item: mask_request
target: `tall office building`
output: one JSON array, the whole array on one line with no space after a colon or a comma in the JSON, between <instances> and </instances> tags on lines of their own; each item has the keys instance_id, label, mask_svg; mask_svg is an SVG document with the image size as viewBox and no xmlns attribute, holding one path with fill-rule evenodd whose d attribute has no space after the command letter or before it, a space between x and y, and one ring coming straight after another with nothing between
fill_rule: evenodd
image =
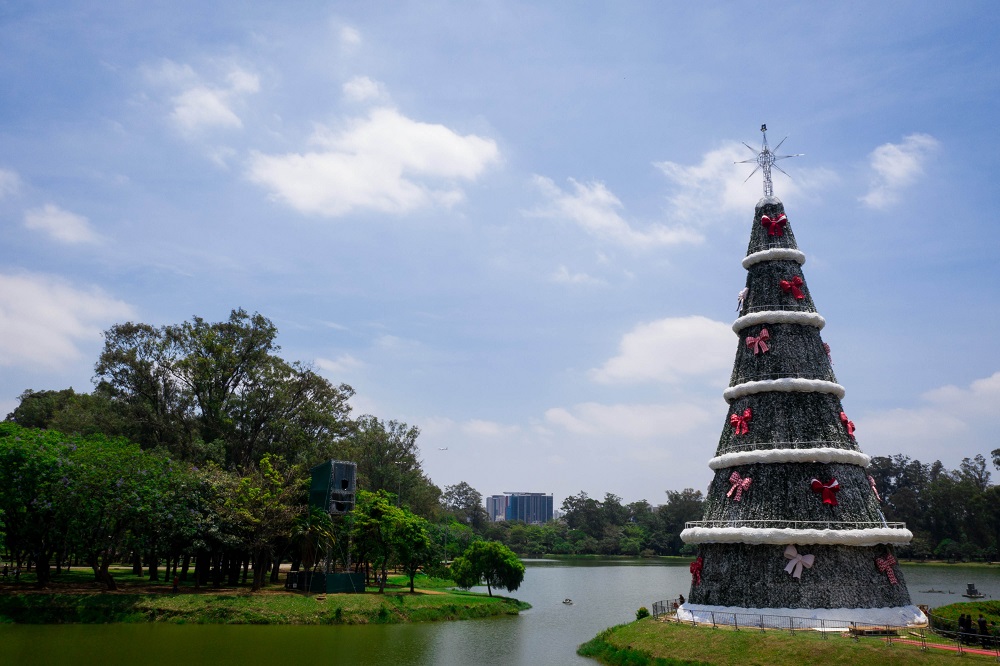
<instances>
[{"instance_id":1,"label":"tall office building","mask_svg":"<svg viewBox=\"0 0 1000 666\"><path fill-rule=\"evenodd\" d=\"M505 520L519 520L531 524L541 524L553 519L553 495L543 493L512 492L504 491L509 497L505 515Z\"/></svg>"},{"instance_id":2,"label":"tall office building","mask_svg":"<svg viewBox=\"0 0 1000 666\"><path fill-rule=\"evenodd\" d=\"M486 510L489 520L495 522L505 520L509 497L506 495L494 495L486 498Z\"/></svg>"}]
</instances>

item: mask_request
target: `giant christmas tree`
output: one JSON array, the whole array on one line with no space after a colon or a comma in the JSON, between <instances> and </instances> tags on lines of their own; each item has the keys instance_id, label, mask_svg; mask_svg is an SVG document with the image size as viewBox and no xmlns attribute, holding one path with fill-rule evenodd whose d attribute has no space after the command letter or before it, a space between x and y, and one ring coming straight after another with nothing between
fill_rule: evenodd
<instances>
[{"instance_id":1,"label":"giant christmas tree","mask_svg":"<svg viewBox=\"0 0 1000 666\"><path fill-rule=\"evenodd\" d=\"M688 524L680 538L699 547L697 558L691 565L692 581L689 596L678 612L680 618L723 621L728 612L902 625L926 623L925 615L912 604L892 547L909 542L913 535L900 523L885 522L876 486L866 471L870 458L859 450L854 425L840 404L846 390L836 382L828 347L820 336L826 321L817 312L802 271L806 256L797 249L792 226L781 201L772 195L771 170L779 156L769 149L765 132L762 147L754 159L764 174L764 197L757 203L747 254L742 263L748 274L733 329L739 339L729 388L723 394L730 407L715 457L708 462L715 475L707 493L704 520Z\"/></svg>"}]
</instances>

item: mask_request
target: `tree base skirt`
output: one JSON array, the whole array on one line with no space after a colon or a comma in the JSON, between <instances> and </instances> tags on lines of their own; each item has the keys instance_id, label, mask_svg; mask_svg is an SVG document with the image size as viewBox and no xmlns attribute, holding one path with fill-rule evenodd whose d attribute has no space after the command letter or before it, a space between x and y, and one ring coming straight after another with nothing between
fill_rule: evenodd
<instances>
[{"instance_id":1,"label":"tree base skirt","mask_svg":"<svg viewBox=\"0 0 1000 666\"><path fill-rule=\"evenodd\" d=\"M854 623L860 625L883 625L913 627L926 626L928 621L924 613L915 605L880 608L748 608L704 605L685 603L677 609L677 618L683 621L709 624L713 623L729 625L781 628L811 628L818 627L820 621L831 622L834 626Z\"/></svg>"}]
</instances>

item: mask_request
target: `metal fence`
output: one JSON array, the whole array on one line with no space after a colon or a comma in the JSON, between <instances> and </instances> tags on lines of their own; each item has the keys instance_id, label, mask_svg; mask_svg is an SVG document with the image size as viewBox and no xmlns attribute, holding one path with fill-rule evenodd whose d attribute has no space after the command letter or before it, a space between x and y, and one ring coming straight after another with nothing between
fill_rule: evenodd
<instances>
[{"instance_id":1,"label":"metal fence","mask_svg":"<svg viewBox=\"0 0 1000 666\"><path fill-rule=\"evenodd\" d=\"M679 598L653 602L652 616L657 619L713 628L725 627L738 631L786 630L793 635L795 631L810 630L819 632L825 641L832 634L839 635L846 634L856 641L866 638L882 640L889 645L913 646L922 650L941 649L960 654L968 653L994 657L1000 663L1000 638L994 635L960 631L955 620L950 620L928 613L929 625L925 627L867 623L845 620L835 620L760 614L727 612L701 612L691 620L680 620L675 613L683 601Z\"/></svg>"}]
</instances>

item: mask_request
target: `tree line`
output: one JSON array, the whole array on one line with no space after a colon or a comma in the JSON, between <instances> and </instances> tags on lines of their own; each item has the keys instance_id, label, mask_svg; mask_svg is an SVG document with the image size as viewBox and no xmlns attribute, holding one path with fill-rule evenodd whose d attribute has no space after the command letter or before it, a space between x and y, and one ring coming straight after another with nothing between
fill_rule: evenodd
<instances>
[{"instance_id":1,"label":"tree line","mask_svg":"<svg viewBox=\"0 0 1000 666\"><path fill-rule=\"evenodd\" d=\"M262 316L235 309L226 321L212 323L197 317L178 325L118 324L106 331L91 393L63 390L24 391L18 406L0 426L0 538L4 554L18 566L33 566L40 588L67 566L87 565L108 589L116 589L112 564L130 563L134 573L159 581L162 575L218 586L245 583L251 571L253 589L278 580L278 566L283 560L308 569L328 554L384 586L388 568L414 575L419 570L442 573L441 563L467 554L472 543L483 539L442 505L442 492L422 471L416 426L366 415L351 419L349 401L354 389L345 384L333 384L303 364L280 358L274 323ZM309 468L329 459L356 461L359 489L355 512L340 521L308 506ZM488 576L480 557L463 569L465 583L475 573Z\"/></svg>"}]
</instances>

